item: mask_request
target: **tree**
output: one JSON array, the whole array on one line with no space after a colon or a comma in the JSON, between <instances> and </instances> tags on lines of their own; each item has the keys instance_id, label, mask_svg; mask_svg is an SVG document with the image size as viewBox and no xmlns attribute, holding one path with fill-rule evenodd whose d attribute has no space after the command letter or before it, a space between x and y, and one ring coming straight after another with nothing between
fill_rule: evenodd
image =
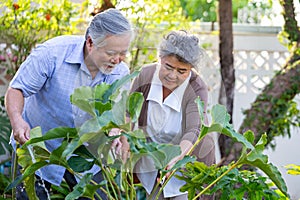
<instances>
[{"instance_id":1,"label":"tree","mask_svg":"<svg viewBox=\"0 0 300 200\"><path fill-rule=\"evenodd\" d=\"M224 89L226 96L226 102L220 102L225 104L228 112L232 117L233 110L233 106L235 83L234 58L233 60L233 35L232 30L233 32L232 23L232 0L219 0L219 19L220 31L219 36L220 40L219 47L219 51L221 70L221 75L223 84L221 84L221 90ZM226 152L231 143L231 139L224 135L220 135L219 140L220 151L222 157L226 156ZM219 93L222 94L222 91Z\"/></svg>"},{"instance_id":2,"label":"tree","mask_svg":"<svg viewBox=\"0 0 300 200\"><path fill-rule=\"evenodd\" d=\"M256 99L252 104L251 108L245 111L245 117L240 127L240 133L250 129L255 133L256 141L262 134L267 133L269 143L279 134L290 133L290 125L294 125L299 127L299 112L295 107L293 100L296 95L300 93L300 30L295 17L294 6L293 0L280 0L283 10L283 15L285 22L283 27L282 36L288 41L287 45L290 52L290 56L283 67L272 79L268 85L266 85L261 94L258 95ZM233 159L237 158L241 151L241 147L235 144L231 150L231 155L225 159L229 162ZM284 118L285 123L281 123Z\"/></svg>"}]
</instances>

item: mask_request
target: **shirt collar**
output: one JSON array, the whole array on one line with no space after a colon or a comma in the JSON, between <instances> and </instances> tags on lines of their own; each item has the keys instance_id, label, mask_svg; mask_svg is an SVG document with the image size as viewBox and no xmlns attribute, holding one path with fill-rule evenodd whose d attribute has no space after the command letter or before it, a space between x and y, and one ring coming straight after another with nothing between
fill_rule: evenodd
<instances>
[{"instance_id":1,"label":"shirt collar","mask_svg":"<svg viewBox=\"0 0 300 200\"><path fill-rule=\"evenodd\" d=\"M160 104L161 105L163 104L168 106L177 111L178 112L180 112L181 108L181 104L184 93L190 79L191 75L191 73L190 73L188 78L178 87L166 98L164 102L162 102L163 97L162 95L163 93L162 88L162 84L160 80L158 75L159 71L159 67L157 65L151 84L150 90L148 95L147 100L151 100L156 102Z\"/></svg>"},{"instance_id":2,"label":"shirt collar","mask_svg":"<svg viewBox=\"0 0 300 200\"><path fill-rule=\"evenodd\" d=\"M75 45L74 46L70 54L65 60L66 62L76 64L80 64L84 63L84 49L85 41L84 37L82 37L82 41L81 41Z\"/></svg>"}]
</instances>

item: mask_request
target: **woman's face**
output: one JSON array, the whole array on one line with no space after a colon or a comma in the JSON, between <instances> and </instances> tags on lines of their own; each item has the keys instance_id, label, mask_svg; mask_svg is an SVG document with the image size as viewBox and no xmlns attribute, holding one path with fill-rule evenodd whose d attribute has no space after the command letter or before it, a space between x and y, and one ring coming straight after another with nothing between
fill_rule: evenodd
<instances>
[{"instance_id":1,"label":"woman's face","mask_svg":"<svg viewBox=\"0 0 300 200\"><path fill-rule=\"evenodd\" d=\"M159 74L159 78L162 82L163 86L173 91L174 90L184 82L189 76L192 66L189 64L181 62L174 56L165 56L160 58L161 68L160 66Z\"/></svg>"}]
</instances>

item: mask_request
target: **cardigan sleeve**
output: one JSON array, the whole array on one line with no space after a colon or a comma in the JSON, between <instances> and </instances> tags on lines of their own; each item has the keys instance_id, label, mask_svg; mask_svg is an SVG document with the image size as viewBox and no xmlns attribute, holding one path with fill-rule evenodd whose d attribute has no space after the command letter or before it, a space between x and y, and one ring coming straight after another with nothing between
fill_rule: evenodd
<instances>
[{"instance_id":1,"label":"cardigan sleeve","mask_svg":"<svg viewBox=\"0 0 300 200\"><path fill-rule=\"evenodd\" d=\"M194 100L198 97L204 102L204 122L202 123L208 124L207 112L208 90L207 86L202 79L197 75L196 78L192 78L190 85L186 92L184 96L185 98L183 106L183 122L182 120L183 135L182 140L187 140L193 143L196 142L200 133L201 125L202 127L200 116L197 105ZM198 161L201 161L208 165L215 164L215 146L214 139L212 135L206 135L200 142L195 149L193 153L197 158Z\"/></svg>"}]
</instances>

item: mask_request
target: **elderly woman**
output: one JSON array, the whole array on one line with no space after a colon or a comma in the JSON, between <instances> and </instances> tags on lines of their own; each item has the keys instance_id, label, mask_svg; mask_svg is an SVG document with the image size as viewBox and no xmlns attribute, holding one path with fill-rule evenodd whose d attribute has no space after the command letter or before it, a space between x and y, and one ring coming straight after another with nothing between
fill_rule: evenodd
<instances>
[{"instance_id":1,"label":"elderly woman","mask_svg":"<svg viewBox=\"0 0 300 200\"><path fill-rule=\"evenodd\" d=\"M208 92L206 84L200 77L197 71L204 57L205 53L199 46L197 37L184 31L171 31L162 41L158 49L158 62L144 66L139 75L134 81L132 87L131 92L142 92L145 100L142 109L138 124L144 131L147 135L148 140L159 143L169 143L179 145L181 149L181 155L175 158L168 164L167 168L171 168L177 161L183 158L197 140L201 127L201 120L195 100L198 96L204 103L204 107L205 123L207 123L206 110L207 106ZM147 195L151 193L157 180L158 172L151 159L144 157L136 165L135 170L138 178L147 192ZM197 156L198 160L210 165L215 163L215 155L214 142L212 137L207 135L192 153ZM186 183L173 177L172 177L165 187L159 199L187 199L187 193L183 193L178 190Z\"/></svg>"}]
</instances>

